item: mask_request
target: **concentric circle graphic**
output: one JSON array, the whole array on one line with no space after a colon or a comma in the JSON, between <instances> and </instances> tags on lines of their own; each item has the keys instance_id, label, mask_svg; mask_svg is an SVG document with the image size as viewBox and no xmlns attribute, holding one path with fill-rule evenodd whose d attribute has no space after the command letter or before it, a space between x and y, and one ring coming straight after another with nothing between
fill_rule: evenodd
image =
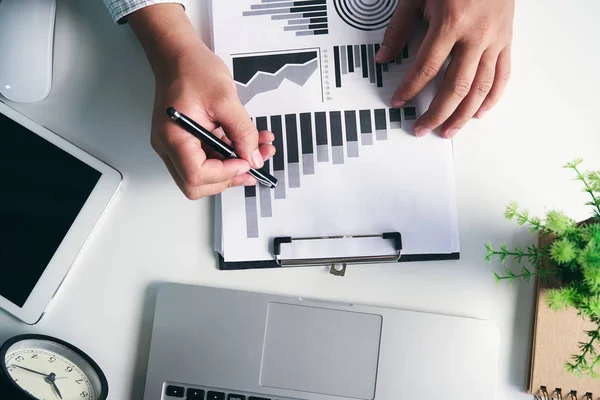
<instances>
[{"instance_id":1,"label":"concentric circle graphic","mask_svg":"<svg viewBox=\"0 0 600 400\"><path fill-rule=\"evenodd\" d=\"M373 31L386 27L390 20L396 8L398 0L334 0L334 4L337 12L341 19L349 25L357 29L365 31Z\"/></svg>"}]
</instances>

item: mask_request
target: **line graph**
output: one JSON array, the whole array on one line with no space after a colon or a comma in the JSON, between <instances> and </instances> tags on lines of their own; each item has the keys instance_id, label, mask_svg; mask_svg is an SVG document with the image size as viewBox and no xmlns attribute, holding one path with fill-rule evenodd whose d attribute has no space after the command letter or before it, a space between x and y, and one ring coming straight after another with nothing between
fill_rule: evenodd
<instances>
[{"instance_id":1,"label":"line graph","mask_svg":"<svg viewBox=\"0 0 600 400\"><path fill-rule=\"evenodd\" d=\"M245 105L258 95L278 89L284 81L288 80L300 87L304 87L320 68L319 49L309 49L301 51L252 54L243 56L237 55L233 57L233 76L241 102Z\"/></svg>"}]
</instances>

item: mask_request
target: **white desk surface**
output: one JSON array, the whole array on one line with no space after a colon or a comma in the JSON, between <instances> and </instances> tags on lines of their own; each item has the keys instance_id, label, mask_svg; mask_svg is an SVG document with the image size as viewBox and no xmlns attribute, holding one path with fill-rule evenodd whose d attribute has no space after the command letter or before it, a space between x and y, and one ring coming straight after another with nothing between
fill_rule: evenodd
<instances>
[{"instance_id":1,"label":"white desk surface","mask_svg":"<svg viewBox=\"0 0 600 400\"><path fill-rule=\"evenodd\" d=\"M600 130L597 126L600 54L596 42L600 34L600 2L589 0L567 5L560 0L517 0L513 54L513 75L502 102L482 121L474 121L455 140L455 147L462 253L461 261L351 267L343 279L332 276L323 268L226 272L218 271L212 248L212 200L189 201L180 194L157 155L151 149L149 138L154 80L143 53L128 27L114 26L100 0L59 0L55 52L55 82L50 98L38 104L13 106L119 169L125 175L123 188L42 322L31 328L0 312L0 342L17 333L36 332L57 336L78 345L100 363L110 382L110 400L140 399L143 389L156 285L165 280L336 300L343 300L488 319L499 326L501 343L496 399L531 399L524 394L533 296L533 284L495 285L491 266L484 261L484 242L528 243L533 240L526 231L503 219L504 205L515 199L537 214L550 207L562 208L576 218L588 216L583 204L586 199L562 164L580 156L593 168L600 168ZM204 0L191 5L188 12L201 35L208 35ZM435 384L423 376L423 384Z\"/></svg>"}]
</instances>

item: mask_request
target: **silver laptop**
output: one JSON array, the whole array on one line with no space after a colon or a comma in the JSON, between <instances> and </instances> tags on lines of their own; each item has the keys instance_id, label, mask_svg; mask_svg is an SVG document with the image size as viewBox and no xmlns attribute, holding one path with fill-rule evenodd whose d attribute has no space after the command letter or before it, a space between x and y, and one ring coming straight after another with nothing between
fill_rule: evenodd
<instances>
[{"instance_id":1,"label":"silver laptop","mask_svg":"<svg viewBox=\"0 0 600 400\"><path fill-rule=\"evenodd\" d=\"M159 289L156 305L144 396L145 400L199 399L206 400L251 400L274 399L339 400L460 399L492 399L495 391L498 351L498 331L492 323L480 320L352 304L335 304L309 299L168 283Z\"/></svg>"}]
</instances>

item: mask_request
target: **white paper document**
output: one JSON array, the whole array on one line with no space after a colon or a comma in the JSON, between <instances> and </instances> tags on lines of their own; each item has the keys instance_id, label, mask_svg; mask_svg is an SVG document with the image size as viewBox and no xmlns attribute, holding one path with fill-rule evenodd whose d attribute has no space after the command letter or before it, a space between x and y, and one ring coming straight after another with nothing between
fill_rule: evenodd
<instances>
[{"instance_id":1,"label":"white paper document","mask_svg":"<svg viewBox=\"0 0 600 400\"><path fill-rule=\"evenodd\" d=\"M225 262L273 261L273 238L375 234L398 232L402 235L403 255L443 256L459 253L459 241L452 142L435 134L417 139L412 131L415 120L426 111L436 92L434 81L413 101L398 109L391 108L391 99L413 61L426 30L420 25L394 61L384 65L376 63L374 59L397 1L381 0L238 0L212 2L214 49L230 69L242 103L259 129L274 132L277 152L264 168L279 180L275 190L262 186L227 189L217 200L215 227L215 249L220 252ZM330 241L314 241L295 248L292 257L307 258L329 256L364 256L388 254L393 250L389 243L376 243L372 240Z\"/></svg>"}]
</instances>

